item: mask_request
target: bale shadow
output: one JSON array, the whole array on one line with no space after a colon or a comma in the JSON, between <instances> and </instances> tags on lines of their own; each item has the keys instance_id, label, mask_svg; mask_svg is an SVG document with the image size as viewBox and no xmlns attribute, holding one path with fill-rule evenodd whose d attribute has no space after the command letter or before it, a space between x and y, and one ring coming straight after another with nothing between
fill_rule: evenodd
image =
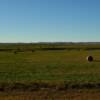
<instances>
[{"instance_id":1,"label":"bale shadow","mask_svg":"<svg viewBox=\"0 0 100 100\"><path fill-rule=\"evenodd\" d=\"M100 60L94 60L94 62L100 62Z\"/></svg>"}]
</instances>

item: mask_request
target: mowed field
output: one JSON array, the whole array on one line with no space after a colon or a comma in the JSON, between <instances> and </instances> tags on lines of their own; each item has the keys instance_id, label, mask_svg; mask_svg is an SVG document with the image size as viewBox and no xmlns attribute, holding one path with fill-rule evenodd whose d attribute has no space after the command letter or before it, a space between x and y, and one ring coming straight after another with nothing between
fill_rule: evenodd
<instances>
[{"instance_id":1,"label":"mowed field","mask_svg":"<svg viewBox=\"0 0 100 100\"><path fill-rule=\"evenodd\" d=\"M66 50L68 49L56 50L47 50L49 49L43 50L37 50L31 51L33 50L27 50L19 51L15 49L11 51L0 51L0 100L30 100L58 100L86 100L87 96L89 100L94 100L93 97L96 100L99 100L100 88L100 51L99 49L91 50L78 49L74 49ZM85 59L88 55L92 55L94 57L94 61L93 62L89 62Z\"/></svg>"}]
</instances>

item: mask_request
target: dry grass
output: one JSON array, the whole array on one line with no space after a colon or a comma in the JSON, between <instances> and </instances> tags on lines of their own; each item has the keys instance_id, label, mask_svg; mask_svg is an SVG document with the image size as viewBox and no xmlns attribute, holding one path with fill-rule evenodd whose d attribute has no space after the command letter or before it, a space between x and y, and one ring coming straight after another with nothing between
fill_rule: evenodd
<instances>
[{"instance_id":1,"label":"dry grass","mask_svg":"<svg viewBox=\"0 0 100 100\"><path fill-rule=\"evenodd\" d=\"M54 91L50 90L52 91L41 91L27 92L20 92L16 93L18 92L8 93L0 93L0 100L100 100L100 91L96 90L90 90L92 91L88 90L76 90L62 91Z\"/></svg>"}]
</instances>

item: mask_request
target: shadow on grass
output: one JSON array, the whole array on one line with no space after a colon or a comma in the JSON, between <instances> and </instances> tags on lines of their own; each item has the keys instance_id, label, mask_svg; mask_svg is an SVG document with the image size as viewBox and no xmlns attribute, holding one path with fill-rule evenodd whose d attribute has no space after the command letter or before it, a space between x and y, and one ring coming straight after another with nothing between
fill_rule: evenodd
<instances>
[{"instance_id":1,"label":"shadow on grass","mask_svg":"<svg viewBox=\"0 0 100 100\"><path fill-rule=\"evenodd\" d=\"M100 62L100 60L94 60L94 62Z\"/></svg>"}]
</instances>

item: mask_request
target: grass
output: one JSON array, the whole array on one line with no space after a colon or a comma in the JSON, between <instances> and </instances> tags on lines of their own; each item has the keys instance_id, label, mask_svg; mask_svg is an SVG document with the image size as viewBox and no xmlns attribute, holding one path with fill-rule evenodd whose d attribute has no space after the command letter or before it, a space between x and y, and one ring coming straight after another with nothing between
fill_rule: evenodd
<instances>
[{"instance_id":1,"label":"grass","mask_svg":"<svg viewBox=\"0 0 100 100\"><path fill-rule=\"evenodd\" d=\"M84 98L85 96L90 98L90 100L94 99L95 98L99 98L100 90L99 92L100 86L100 52L99 48L100 46L89 45L85 46L77 45L71 45L65 46L67 45L57 45L58 49L60 50L54 49L51 48L56 48L56 46L48 45L36 45L32 47L32 45L9 45L5 44L7 45L0 45L0 95L0 99L3 100L24 100L34 100L32 99L39 100L66 100L66 98L69 100L85 100L88 98ZM94 61L89 63L86 59L87 55L91 55L94 57ZM66 48L64 49L60 49L61 48ZM17 51L17 53L13 52ZM39 97L36 96L39 95ZM94 49L91 48L96 48Z\"/></svg>"},{"instance_id":2,"label":"grass","mask_svg":"<svg viewBox=\"0 0 100 100\"><path fill-rule=\"evenodd\" d=\"M20 93L18 92L14 93L16 92L10 93L0 93L0 100L99 100L100 98L100 91L98 90L78 90L80 91L73 90L63 91L59 91L55 92L57 91L54 91L50 90L52 91L40 90L42 91L27 92L20 92Z\"/></svg>"},{"instance_id":3,"label":"grass","mask_svg":"<svg viewBox=\"0 0 100 100\"><path fill-rule=\"evenodd\" d=\"M69 51L65 50L57 51L54 50L50 51L36 51L32 53L33 52L20 52L17 54L15 54L11 52L0 52L0 81L3 82L24 82L32 82L37 80L40 81L49 81L51 82L56 81L77 82L99 82L100 80L100 69L99 65L100 65L99 59L100 55L100 51L99 50L91 51L84 51L86 50L77 51L73 50ZM95 60L96 61L94 61L90 63L86 61L86 56L92 54Z\"/></svg>"}]
</instances>

